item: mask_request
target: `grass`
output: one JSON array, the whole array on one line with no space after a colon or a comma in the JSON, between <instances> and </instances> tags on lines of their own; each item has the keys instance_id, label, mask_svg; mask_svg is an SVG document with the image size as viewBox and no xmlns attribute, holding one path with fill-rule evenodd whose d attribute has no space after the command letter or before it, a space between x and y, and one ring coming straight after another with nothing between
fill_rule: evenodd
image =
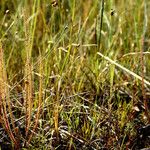
<instances>
[{"instance_id":1,"label":"grass","mask_svg":"<svg viewBox=\"0 0 150 150\"><path fill-rule=\"evenodd\" d=\"M150 16L149 10L150 4L148 0L124 1L119 2L114 0L108 1L90 0L86 1L66 0L60 0L53 2L47 0L13 1L8 1L4 0L0 2L0 106L0 149L7 149L91 149L118 149L122 150L127 149L138 149L150 147L149 137L140 131L150 124L150 48L149 50L150 43L149 39L150 23L148 19Z\"/></svg>"}]
</instances>

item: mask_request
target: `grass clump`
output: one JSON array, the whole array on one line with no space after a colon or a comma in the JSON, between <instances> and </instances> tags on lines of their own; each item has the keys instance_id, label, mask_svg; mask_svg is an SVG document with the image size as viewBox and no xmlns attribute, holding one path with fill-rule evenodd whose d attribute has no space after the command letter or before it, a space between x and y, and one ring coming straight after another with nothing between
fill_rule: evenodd
<instances>
[{"instance_id":1,"label":"grass clump","mask_svg":"<svg viewBox=\"0 0 150 150\"><path fill-rule=\"evenodd\" d=\"M112 0L110 2L95 0L82 1L56 0L50 2L46 0L42 1L38 0L8 2L4 0L0 3L0 99L0 136L0 149L7 149L94 149L138 149L145 148L150 146L148 132L150 120L149 104L150 94L150 77L149 27L149 4L148 0L142 1L124 1L119 2Z\"/></svg>"}]
</instances>

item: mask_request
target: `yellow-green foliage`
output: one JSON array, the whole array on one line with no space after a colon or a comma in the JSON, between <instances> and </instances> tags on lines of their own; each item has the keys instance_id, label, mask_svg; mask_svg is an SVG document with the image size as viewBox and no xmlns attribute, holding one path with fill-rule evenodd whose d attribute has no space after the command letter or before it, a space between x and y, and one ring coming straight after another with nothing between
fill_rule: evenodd
<instances>
[{"instance_id":1,"label":"yellow-green foliage","mask_svg":"<svg viewBox=\"0 0 150 150\"><path fill-rule=\"evenodd\" d=\"M8 137L9 141L13 147L19 149L27 147L42 149L89 149L99 149L103 148L112 149L116 148L119 149L132 148L137 137L136 131L141 126L140 121L145 125L150 122L149 102L150 88L150 39L149 41L150 24L149 20L150 16L150 4L149 0L120 0L122 1L114 0L107 1L99 0L24 0L19 1L1 0L0 3L0 108L0 126ZM135 106L141 106L140 111L134 110ZM2 143L7 145L5 137ZM142 145L147 145L143 141Z\"/></svg>"}]
</instances>

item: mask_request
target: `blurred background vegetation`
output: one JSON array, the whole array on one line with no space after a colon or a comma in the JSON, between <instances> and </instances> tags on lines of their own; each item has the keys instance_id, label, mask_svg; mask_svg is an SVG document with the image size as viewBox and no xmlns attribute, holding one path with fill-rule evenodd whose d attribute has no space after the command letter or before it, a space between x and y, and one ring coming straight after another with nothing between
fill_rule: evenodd
<instances>
[{"instance_id":1,"label":"blurred background vegetation","mask_svg":"<svg viewBox=\"0 0 150 150\"><path fill-rule=\"evenodd\" d=\"M59 127L59 133L61 136L61 143L59 139L55 144L52 142L51 146L57 149L81 149L100 149L104 148L109 149L143 148L149 145L147 138L138 142L137 129L149 123L149 120L144 103L145 98L149 109L150 91L150 87L146 84L142 89L142 82L122 70L120 70L116 67L96 54L99 52L122 65L150 82L150 7L150 0L136 0L132 1L128 0L115 0L105 1L103 16L102 29L100 32L102 7L102 1L98 0L60 0L56 1L44 0L0 0L0 39L4 53L4 58L7 75L7 81L10 87L10 96L13 102L14 108L14 116L19 119L26 114L20 107L25 108L24 103L25 99L22 95L25 90L28 66L31 65L33 96L32 121L37 108L37 100L39 92L39 77L42 77L42 113L37 132L38 137L34 137L30 145L33 148L37 146L39 148L48 148L48 140L53 139L53 128L55 132ZM40 63L42 64L42 72L39 71ZM36 142L43 143L37 145ZM24 126L19 128L25 128Z\"/></svg>"}]
</instances>

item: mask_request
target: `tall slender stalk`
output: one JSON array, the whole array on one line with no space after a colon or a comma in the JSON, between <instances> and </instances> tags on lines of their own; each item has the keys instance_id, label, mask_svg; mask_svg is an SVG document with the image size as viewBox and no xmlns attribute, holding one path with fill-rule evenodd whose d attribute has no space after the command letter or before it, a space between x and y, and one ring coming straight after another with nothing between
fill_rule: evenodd
<instances>
[{"instance_id":1,"label":"tall slender stalk","mask_svg":"<svg viewBox=\"0 0 150 150\"><path fill-rule=\"evenodd\" d=\"M17 134L15 129L14 119L13 115L12 110L9 94L9 88L7 82L7 78L4 62L3 51L1 41L0 42L0 118L1 116L0 120L4 123L4 127L9 136L15 147L19 149L20 147L20 145L16 139L15 136ZM11 123L12 124L13 130L11 129L11 126L9 120L7 111L7 107L8 107L8 111L10 115L10 119ZM14 130L15 133L12 133L14 132L12 131Z\"/></svg>"},{"instance_id":2,"label":"tall slender stalk","mask_svg":"<svg viewBox=\"0 0 150 150\"><path fill-rule=\"evenodd\" d=\"M42 94L43 96L42 91L43 79L42 75L43 69L42 61L41 60L41 56L38 58L40 59L39 64L39 93L38 106L36 116L35 121L32 132L29 136L27 143L27 148L29 146L29 142L30 143L33 136L35 130L36 130L38 123L38 122L40 115L42 104Z\"/></svg>"},{"instance_id":3,"label":"tall slender stalk","mask_svg":"<svg viewBox=\"0 0 150 150\"><path fill-rule=\"evenodd\" d=\"M98 48L97 46L98 50L99 51L101 44L101 33L103 24L103 20L104 6L104 0L102 0L101 3L101 7L100 20L99 32L98 41Z\"/></svg>"},{"instance_id":4,"label":"tall slender stalk","mask_svg":"<svg viewBox=\"0 0 150 150\"><path fill-rule=\"evenodd\" d=\"M37 20L37 14L36 14L39 7L40 1L41 0L34 0L33 8L32 11L32 15L35 15L31 22L28 21L30 14L29 15L26 9L24 12L24 16L25 28L26 46L26 64L25 69L26 83L25 87L26 95L26 127L26 140L28 139L30 126L31 126L32 113L33 103L33 77L32 73L33 69L32 58L32 50L34 39L35 32ZM27 5L29 5L28 3Z\"/></svg>"}]
</instances>

